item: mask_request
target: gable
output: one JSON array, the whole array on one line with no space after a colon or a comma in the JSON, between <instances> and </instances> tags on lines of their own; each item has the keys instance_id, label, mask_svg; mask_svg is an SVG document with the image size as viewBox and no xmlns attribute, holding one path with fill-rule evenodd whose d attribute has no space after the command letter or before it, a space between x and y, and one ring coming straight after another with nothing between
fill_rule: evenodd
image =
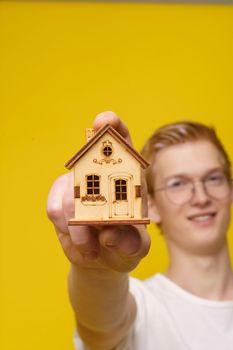
<instances>
[{"instance_id":1,"label":"gable","mask_svg":"<svg viewBox=\"0 0 233 350\"><path fill-rule=\"evenodd\" d=\"M116 171L123 170L132 172L132 169L140 168L142 166L138 161L132 154L128 152L122 144L118 142L113 138L111 134L106 133L96 142L94 147L89 148L88 152L84 153L74 164L73 167L76 167L85 171L96 171L101 168L105 173Z\"/></svg>"},{"instance_id":2,"label":"gable","mask_svg":"<svg viewBox=\"0 0 233 350\"><path fill-rule=\"evenodd\" d=\"M104 136L107 137L105 136L111 135L112 138L119 144L123 147L123 149L137 160L143 168L145 168L150 164L135 150L134 150L132 146L128 144L128 142L114 129L108 124L101 129L74 155L65 165L68 169L71 169L79 159L85 155L89 150L96 146L99 140ZM107 148L107 143L106 146Z\"/></svg>"}]
</instances>

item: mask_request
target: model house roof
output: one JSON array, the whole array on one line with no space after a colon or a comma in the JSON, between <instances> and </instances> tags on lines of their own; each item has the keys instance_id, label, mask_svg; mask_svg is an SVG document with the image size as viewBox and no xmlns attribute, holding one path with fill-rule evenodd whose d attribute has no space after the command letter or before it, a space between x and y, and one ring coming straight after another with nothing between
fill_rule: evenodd
<instances>
[{"instance_id":1,"label":"model house roof","mask_svg":"<svg viewBox=\"0 0 233 350\"><path fill-rule=\"evenodd\" d=\"M65 163L65 167L70 170L78 160L102 137L105 133L109 133L112 137L124 147L126 151L130 153L135 159L137 159L143 168L148 168L149 164L130 144L113 128L112 129L111 125L107 124L97 132L72 158Z\"/></svg>"}]
</instances>

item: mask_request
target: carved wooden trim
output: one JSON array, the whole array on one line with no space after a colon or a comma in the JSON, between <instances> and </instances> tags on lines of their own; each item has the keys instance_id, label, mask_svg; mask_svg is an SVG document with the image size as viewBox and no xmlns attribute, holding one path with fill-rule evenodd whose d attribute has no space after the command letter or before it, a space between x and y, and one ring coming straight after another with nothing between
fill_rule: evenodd
<instances>
[{"instance_id":1,"label":"carved wooden trim","mask_svg":"<svg viewBox=\"0 0 233 350\"><path fill-rule=\"evenodd\" d=\"M80 186L74 186L74 198L80 198Z\"/></svg>"},{"instance_id":2,"label":"carved wooden trim","mask_svg":"<svg viewBox=\"0 0 233 350\"><path fill-rule=\"evenodd\" d=\"M98 159L93 159L93 162L97 164L100 164L101 165L105 163L108 164L112 163L114 165L122 162L122 160L123 159L119 158L116 160L115 160L112 158L108 159L108 157L104 158L106 159L96 160Z\"/></svg>"},{"instance_id":3,"label":"carved wooden trim","mask_svg":"<svg viewBox=\"0 0 233 350\"><path fill-rule=\"evenodd\" d=\"M105 196L99 194L97 195L90 195L86 194L86 195L81 197L81 201L83 202L84 201L92 201L96 202L97 201L106 202L106 200Z\"/></svg>"}]
</instances>

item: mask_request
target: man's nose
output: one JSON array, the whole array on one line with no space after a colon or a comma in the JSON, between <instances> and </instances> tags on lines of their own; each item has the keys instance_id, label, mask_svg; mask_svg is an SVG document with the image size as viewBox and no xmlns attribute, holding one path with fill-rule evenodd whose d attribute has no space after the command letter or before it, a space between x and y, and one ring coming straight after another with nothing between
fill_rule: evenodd
<instances>
[{"instance_id":1,"label":"man's nose","mask_svg":"<svg viewBox=\"0 0 233 350\"><path fill-rule=\"evenodd\" d=\"M197 181L199 182L193 183L193 194L191 203L195 205L205 205L210 202L210 198L208 194L205 189L204 185L201 181Z\"/></svg>"}]
</instances>

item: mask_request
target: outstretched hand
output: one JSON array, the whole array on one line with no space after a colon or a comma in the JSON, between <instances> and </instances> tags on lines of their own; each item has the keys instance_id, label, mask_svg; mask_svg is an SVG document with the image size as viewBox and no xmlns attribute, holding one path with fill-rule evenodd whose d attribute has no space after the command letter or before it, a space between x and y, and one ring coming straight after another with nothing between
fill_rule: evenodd
<instances>
[{"instance_id":1,"label":"outstretched hand","mask_svg":"<svg viewBox=\"0 0 233 350\"><path fill-rule=\"evenodd\" d=\"M65 254L72 264L81 268L109 269L124 272L131 271L148 252L150 245L150 239L145 227L143 225L91 226L68 226L68 220L74 216L74 205L73 188L74 184L73 177L73 171L58 178L54 183L50 191L47 204L47 210L48 216L54 225L56 232ZM95 130L98 130L108 123L119 133L123 136L128 143L132 144L128 128L114 112L104 112L96 116L93 125ZM146 189L143 187L144 197Z\"/></svg>"}]
</instances>

